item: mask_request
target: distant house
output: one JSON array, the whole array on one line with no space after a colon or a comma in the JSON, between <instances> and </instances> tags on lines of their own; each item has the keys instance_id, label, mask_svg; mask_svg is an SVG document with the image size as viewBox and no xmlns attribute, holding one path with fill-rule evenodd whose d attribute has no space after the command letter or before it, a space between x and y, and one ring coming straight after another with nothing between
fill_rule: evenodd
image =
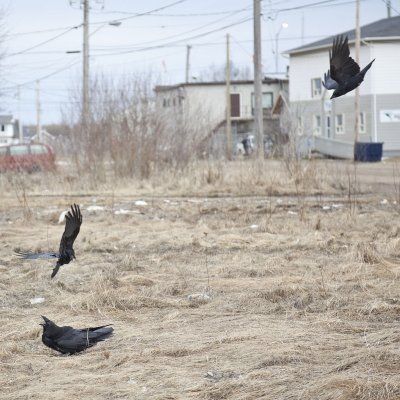
<instances>
[{"instance_id":1,"label":"distant house","mask_svg":"<svg viewBox=\"0 0 400 400\"><path fill-rule=\"evenodd\" d=\"M156 101L159 107L166 108L174 108L184 113L192 113L198 117L205 116L210 123L212 128L209 137L215 148L224 148L226 119L226 87L225 82L192 82L173 85L155 87ZM254 82L249 80L232 81L230 87L231 115L233 146L254 131ZM277 137L279 130L279 112L282 102L282 96L287 97L288 81L286 77L279 78L264 78L262 86L262 100L264 116L264 138Z\"/></svg>"},{"instance_id":2,"label":"distant house","mask_svg":"<svg viewBox=\"0 0 400 400\"><path fill-rule=\"evenodd\" d=\"M380 20L361 27L360 67L362 68L372 60L376 59L360 88L359 142L384 142L383 149L385 155L400 155L400 81L399 77L400 53L400 16ZM297 131L299 135L306 135L331 141L350 144L354 142L355 121L354 114L354 91L336 99L329 100L330 95L322 85L322 77L329 67L329 49L333 43L334 35L319 41L293 49L289 51L290 79L289 85L290 101L293 116L296 120ZM354 51L355 30L341 33L349 37L350 55L354 58Z\"/></svg>"},{"instance_id":3,"label":"distant house","mask_svg":"<svg viewBox=\"0 0 400 400\"><path fill-rule=\"evenodd\" d=\"M0 115L0 145L6 145L19 142L19 129L20 129L18 120L14 119L12 115Z\"/></svg>"}]
</instances>

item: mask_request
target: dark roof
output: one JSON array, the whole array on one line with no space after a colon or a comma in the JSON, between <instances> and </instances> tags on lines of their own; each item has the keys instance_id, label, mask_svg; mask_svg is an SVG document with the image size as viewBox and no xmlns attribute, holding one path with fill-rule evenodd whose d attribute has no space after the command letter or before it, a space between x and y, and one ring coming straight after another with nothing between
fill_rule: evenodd
<instances>
[{"instance_id":1,"label":"dark roof","mask_svg":"<svg viewBox=\"0 0 400 400\"><path fill-rule=\"evenodd\" d=\"M400 16L382 19L361 27L361 39L377 40L387 38L395 38L400 40ZM324 47L331 46L333 39L338 35L333 35L321 40L292 49L286 52L288 54L301 52ZM347 36L350 42L355 40L355 29L337 34Z\"/></svg>"},{"instance_id":2,"label":"dark roof","mask_svg":"<svg viewBox=\"0 0 400 400\"><path fill-rule=\"evenodd\" d=\"M170 90L177 89L190 86L213 86L224 85L227 83L224 81L214 81L210 82L193 82L181 83L173 85L157 85L154 90L157 92ZM264 84L270 84L284 82L288 81L288 77L282 78L273 78L265 77L262 82ZM254 80L238 80L236 81L231 81L230 84L233 85L250 84L254 84Z\"/></svg>"}]
</instances>

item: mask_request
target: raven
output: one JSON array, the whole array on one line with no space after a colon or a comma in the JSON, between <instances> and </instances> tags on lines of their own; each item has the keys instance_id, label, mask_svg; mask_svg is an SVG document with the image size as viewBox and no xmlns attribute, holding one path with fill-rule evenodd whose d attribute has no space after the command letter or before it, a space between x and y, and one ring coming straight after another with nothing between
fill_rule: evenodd
<instances>
[{"instance_id":1,"label":"raven","mask_svg":"<svg viewBox=\"0 0 400 400\"><path fill-rule=\"evenodd\" d=\"M324 74L324 80L322 83L325 88L329 90L334 89L331 99L341 96L357 88L362 82L366 73L370 68L375 59L370 62L364 69L360 71L360 67L350 56L350 52L348 42L348 37L338 36L333 41L332 51L329 49L330 68L327 73Z\"/></svg>"},{"instance_id":2,"label":"raven","mask_svg":"<svg viewBox=\"0 0 400 400\"><path fill-rule=\"evenodd\" d=\"M94 346L97 342L102 341L110 337L113 333L113 328L108 325L90 328L80 329L75 329L69 326L60 327L46 317L42 316L44 323L39 324L43 327L42 341L46 346L51 348L64 354L74 354L83 351L88 348Z\"/></svg>"},{"instance_id":3,"label":"raven","mask_svg":"<svg viewBox=\"0 0 400 400\"><path fill-rule=\"evenodd\" d=\"M65 229L61 239L58 253L52 252L44 252L40 253L16 251L17 255L24 259L57 259L57 263L53 270L51 277L52 278L56 275L59 269L62 265L67 264L75 258L75 253L73 248L73 244L80 230L80 227L82 223L82 216L78 205L74 204L65 216L66 220Z\"/></svg>"}]
</instances>

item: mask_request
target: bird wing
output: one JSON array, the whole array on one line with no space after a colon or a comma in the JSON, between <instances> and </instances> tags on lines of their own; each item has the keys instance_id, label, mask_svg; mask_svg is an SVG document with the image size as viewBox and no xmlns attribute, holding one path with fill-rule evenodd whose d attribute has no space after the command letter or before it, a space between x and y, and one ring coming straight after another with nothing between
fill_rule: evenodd
<instances>
[{"instance_id":1,"label":"bird wing","mask_svg":"<svg viewBox=\"0 0 400 400\"><path fill-rule=\"evenodd\" d=\"M15 253L17 256L23 259L54 259L59 257L59 253L49 252L37 252L21 251L17 251L16 249Z\"/></svg>"},{"instance_id":2,"label":"bird wing","mask_svg":"<svg viewBox=\"0 0 400 400\"><path fill-rule=\"evenodd\" d=\"M330 70L328 70L328 72L324 74L324 79L322 82L323 86L328 90L335 89L337 89L338 85L338 83L334 80L332 79L330 74Z\"/></svg>"},{"instance_id":3,"label":"bird wing","mask_svg":"<svg viewBox=\"0 0 400 400\"><path fill-rule=\"evenodd\" d=\"M95 332L96 334L104 332L112 332L113 330L113 328L108 328L113 324L110 324L106 325L97 327L93 327L81 329L80 328L79 332L83 332L86 334L87 331L91 332ZM108 329L103 329L106 328Z\"/></svg>"},{"instance_id":4,"label":"bird wing","mask_svg":"<svg viewBox=\"0 0 400 400\"><path fill-rule=\"evenodd\" d=\"M82 351L87 348L92 346L98 342L106 339L111 336L113 332L113 328L106 326L102 326L104 327L81 329L80 330L74 329L68 332L57 340L57 345L63 352L68 353L73 353Z\"/></svg>"},{"instance_id":5,"label":"bird wing","mask_svg":"<svg viewBox=\"0 0 400 400\"><path fill-rule=\"evenodd\" d=\"M348 37L338 36L333 41L332 51L329 52L330 60L330 72L331 78L339 84L343 84L348 81L348 79L354 76L360 72L360 68L358 64L350 56L350 52L348 44Z\"/></svg>"},{"instance_id":6,"label":"bird wing","mask_svg":"<svg viewBox=\"0 0 400 400\"><path fill-rule=\"evenodd\" d=\"M65 229L60 242L60 246L59 253L62 254L67 250L72 250L74 242L80 230L80 227L82 223L82 216L78 205L75 204L71 206L71 211L67 211L69 212L65 215L66 221Z\"/></svg>"}]
</instances>

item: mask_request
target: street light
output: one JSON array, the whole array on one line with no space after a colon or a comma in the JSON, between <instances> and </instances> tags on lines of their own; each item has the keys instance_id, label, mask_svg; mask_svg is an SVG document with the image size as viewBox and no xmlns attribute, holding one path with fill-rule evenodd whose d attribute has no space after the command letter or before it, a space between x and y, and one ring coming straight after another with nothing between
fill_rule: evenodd
<instances>
[{"instance_id":1,"label":"street light","mask_svg":"<svg viewBox=\"0 0 400 400\"><path fill-rule=\"evenodd\" d=\"M275 36L275 72L278 73L279 63L279 38L280 32L284 29L288 28L288 23L284 22L283 22L280 27L278 31Z\"/></svg>"}]
</instances>

